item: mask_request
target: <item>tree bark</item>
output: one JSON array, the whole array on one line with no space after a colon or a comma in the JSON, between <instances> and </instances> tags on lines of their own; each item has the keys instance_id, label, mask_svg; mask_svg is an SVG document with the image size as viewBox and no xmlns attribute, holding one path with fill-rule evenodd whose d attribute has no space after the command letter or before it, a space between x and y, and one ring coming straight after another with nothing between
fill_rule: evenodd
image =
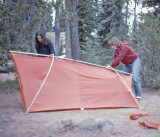
<instances>
[{"instance_id":1,"label":"tree bark","mask_svg":"<svg viewBox=\"0 0 160 137\"><path fill-rule=\"evenodd\" d=\"M56 11L55 22L55 47L56 55L59 56L60 54L60 50L61 52L60 47L60 26L59 28L60 24L59 20L60 16L60 8L59 7L61 6L57 7Z\"/></svg>"},{"instance_id":2,"label":"tree bark","mask_svg":"<svg viewBox=\"0 0 160 137\"><path fill-rule=\"evenodd\" d=\"M133 28L133 33L136 33L137 29L137 16L136 12L137 4L137 0L134 0L135 4L134 11L134 15Z\"/></svg>"},{"instance_id":3,"label":"tree bark","mask_svg":"<svg viewBox=\"0 0 160 137\"><path fill-rule=\"evenodd\" d=\"M66 1L65 6L65 11L66 11L65 15L66 13L65 17L66 15L65 23L66 21L65 25L66 29L65 36L65 43L66 53L66 57L71 59L72 57L71 50L71 46L70 31L70 24L69 9L69 5Z\"/></svg>"},{"instance_id":4,"label":"tree bark","mask_svg":"<svg viewBox=\"0 0 160 137\"><path fill-rule=\"evenodd\" d=\"M144 60L144 56L140 56L141 64L141 71L142 81L142 85L146 86L147 81L146 78L145 72L142 70L145 70L145 66L146 67L143 62ZM144 49L147 44L147 40L146 37L142 39L142 48L140 53L142 54L140 55L145 55L145 53Z\"/></svg>"},{"instance_id":5,"label":"tree bark","mask_svg":"<svg viewBox=\"0 0 160 137\"><path fill-rule=\"evenodd\" d=\"M129 1L127 0L126 11L126 24L128 24L128 20L129 10L128 9L129 5Z\"/></svg>"},{"instance_id":6,"label":"tree bark","mask_svg":"<svg viewBox=\"0 0 160 137\"><path fill-rule=\"evenodd\" d=\"M80 49L79 42L78 27L77 12L77 0L72 0L71 5L71 10L72 14L71 19L71 24L70 28L71 32L71 41L72 57L73 59L80 60L81 58Z\"/></svg>"},{"instance_id":7,"label":"tree bark","mask_svg":"<svg viewBox=\"0 0 160 137\"><path fill-rule=\"evenodd\" d=\"M35 47L35 26L34 24L31 32L31 50L32 52L36 52ZM35 4L34 0L31 0L31 19L34 18L34 8ZM30 52L30 49L29 50Z\"/></svg>"}]
</instances>

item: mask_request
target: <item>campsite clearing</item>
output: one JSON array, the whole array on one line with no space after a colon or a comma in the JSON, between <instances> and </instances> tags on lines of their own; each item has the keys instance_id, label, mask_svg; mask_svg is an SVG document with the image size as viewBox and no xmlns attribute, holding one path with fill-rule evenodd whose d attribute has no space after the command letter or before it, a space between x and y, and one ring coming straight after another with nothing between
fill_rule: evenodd
<instances>
[{"instance_id":1,"label":"campsite clearing","mask_svg":"<svg viewBox=\"0 0 160 137\"><path fill-rule=\"evenodd\" d=\"M131 108L107 109L80 110L55 111L45 112L32 113L26 114L18 99L19 94L19 90L11 91L5 93L0 91L0 137L60 137L129 137L127 136L134 137L160 137L160 131L155 129L151 129L144 127L140 127L137 122L149 121L160 122L160 91L156 90L147 89L143 89L143 99L139 102L142 108L143 109ZM130 120L129 117L132 114L139 112L140 111L148 112L152 116L147 116L141 117L136 120ZM96 121L101 121L97 125Z\"/></svg>"}]
</instances>

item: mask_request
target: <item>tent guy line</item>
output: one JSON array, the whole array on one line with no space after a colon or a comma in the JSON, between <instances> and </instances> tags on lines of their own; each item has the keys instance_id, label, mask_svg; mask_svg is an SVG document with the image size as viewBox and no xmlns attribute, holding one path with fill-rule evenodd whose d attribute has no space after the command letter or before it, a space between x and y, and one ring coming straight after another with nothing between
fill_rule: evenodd
<instances>
[{"instance_id":1,"label":"tent guy line","mask_svg":"<svg viewBox=\"0 0 160 137\"><path fill-rule=\"evenodd\" d=\"M113 69L111 66L111 70L112 69L115 71L118 76L118 78L119 76L122 82L125 86L130 92L134 99L134 96L131 89L129 87L126 82L116 70L117 69ZM135 100L137 103L140 109L141 108L142 108L139 104L137 100L135 98Z\"/></svg>"},{"instance_id":2,"label":"tent guy line","mask_svg":"<svg viewBox=\"0 0 160 137\"><path fill-rule=\"evenodd\" d=\"M26 112L28 114L29 111L31 107L35 101L41 90L47 79L47 77L48 77L54 62L54 55L52 55L52 61L49 69L48 72L45 77L42 84L41 85L39 89L31 103L29 107Z\"/></svg>"}]
</instances>

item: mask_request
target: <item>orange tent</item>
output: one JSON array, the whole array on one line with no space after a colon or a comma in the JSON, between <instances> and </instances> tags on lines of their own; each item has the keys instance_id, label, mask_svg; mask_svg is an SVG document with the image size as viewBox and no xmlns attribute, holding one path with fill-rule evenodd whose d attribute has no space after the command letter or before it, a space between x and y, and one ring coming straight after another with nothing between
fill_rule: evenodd
<instances>
[{"instance_id":1,"label":"orange tent","mask_svg":"<svg viewBox=\"0 0 160 137\"><path fill-rule=\"evenodd\" d=\"M138 103L134 98L132 93L128 89L124 83L125 81L130 89L132 84L132 75L128 76L121 76L124 80L123 82L119 76L115 73L109 70L104 67L100 67L88 65L80 62L71 60L59 59L55 57L47 56L49 57L42 57L25 55L17 53L10 51L14 62L17 75L20 86L20 100L25 109L28 114L28 112L45 111L59 110L80 109L84 109L107 108L135 108L139 107Z\"/></svg>"}]
</instances>

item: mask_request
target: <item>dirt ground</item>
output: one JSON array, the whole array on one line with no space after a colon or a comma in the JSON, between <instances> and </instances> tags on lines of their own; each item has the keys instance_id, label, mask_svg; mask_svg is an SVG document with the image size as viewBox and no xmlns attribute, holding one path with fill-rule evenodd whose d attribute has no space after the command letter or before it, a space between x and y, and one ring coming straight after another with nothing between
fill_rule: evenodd
<instances>
[{"instance_id":1,"label":"dirt ground","mask_svg":"<svg viewBox=\"0 0 160 137\"><path fill-rule=\"evenodd\" d=\"M19 94L19 90L11 91L9 93L5 93L0 91L0 137L160 137L160 131L153 129L139 126L138 122L151 121L156 122L160 122L160 91L157 90L143 89L143 99L139 103L142 108L141 109L133 108L109 109L82 110L53 111L49 112L44 112L32 113L26 114L18 99ZM129 117L132 114L139 112L140 111L148 112L152 116L143 116L136 120L130 120ZM105 122L95 128L95 121L99 121L97 120ZM109 123L105 128L101 128L106 124L104 123Z\"/></svg>"},{"instance_id":2,"label":"dirt ground","mask_svg":"<svg viewBox=\"0 0 160 137\"><path fill-rule=\"evenodd\" d=\"M16 77L16 73L10 73L12 72L8 73L0 73L0 82L5 82L7 80L15 80L17 76Z\"/></svg>"}]
</instances>

